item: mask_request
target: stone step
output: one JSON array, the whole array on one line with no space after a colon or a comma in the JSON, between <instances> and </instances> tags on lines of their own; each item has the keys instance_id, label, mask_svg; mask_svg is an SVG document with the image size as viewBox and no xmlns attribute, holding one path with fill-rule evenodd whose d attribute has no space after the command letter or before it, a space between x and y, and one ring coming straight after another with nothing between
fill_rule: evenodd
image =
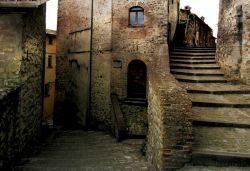
<instances>
[{"instance_id":1,"label":"stone step","mask_svg":"<svg viewBox=\"0 0 250 171\"><path fill-rule=\"evenodd\" d=\"M202 56L192 56L194 57L186 56L180 56L174 55L169 58L171 59L181 59L179 60L183 59L196 60L215 60L215 56L204 56L206 57Z\"/></svg>"},{"instance_id":2,"label":"stone step","mask_svg":"<svg viewBox=\"0 0 250 171\"><path fill-rule=\"evenodd\" d=\"M194 126L193 130L194 132L194 140L193 149L194 151L213 152L229 153L250 155L250 130L249 128L245 128L223 127L218 127L198 126Z\"/></svg>"},{"instance_id":3,"label":"stone step","mask_svg":"<svg viewBox=\"0 0 250 171\"><path fill-rule=\"evenodd\" d=\"M178 170L179 171L249 171L250 169L250 167L238 167L230 166L232 167L224 166L225 167L221 166L214 166L202 165L200 166L191 164L187 164L186 166Z\"/></svg>"},{"instance_id":4,"label":"stone step","mask_svg":"<svg viewBox=\"0 0 250 171\"><path fill-rule=\"evenodd\" d=\"M250 126L250 109L228 108L223 108L203 107L193 107L192 110L192 117L194 122L192 123L195 125L217 126L232 127L249 128Z\"/></svg>"},{"instance_id":5,"label":"stone step","mask_svg":"<svg viewBox=\"0 0 250 171\"><path fill-rule=\"evenodd\" d=\"M250 142L249 144L250 136L250 128L242 128L220 127L194 126L194 139L192 159L193 164L199 164L225 166L249 166L250 156ZM248 162L242 162L246 160Z\"/></svg>"},{"instance_id":6,"label":"stone step","mask_svg":"<svg viewBox=\"0 0 250 171\"><path fill-rule=\"evenodd\" d=\"M189 57L196 56L215 56L215 52L203 52L205 53L199 52L183 52L179 51L181 52L172 52L171 51L170 56L176 55L181 56L191 56Z\"/></svg>"},{"instance_id":7,"label":"stone step","mask_svg":"<svg viewBox=\"0 0 250 171\"><path fill-rule=\"evenodd\" d=\"M204 49L189 49L185 48L187 49L174 49L173 53L174 52L188 52L201 53L201 52L203 53L206 52L204 53L208 52L212 52L215 53L216 51L216 49L211 49L213 48L208 49L202 48Z\"/></svg>"},{"instance_id":8,"label":"stone step","mask_svg":"<svg viewBox=\"0 0 250 171\"><path fill-rule=\"evenodd\" d=\"M183 86L187 89L188 93L192 93L209 94L249 94L250 92L250 86L244 85L239 85L227 83L208 83L204 85L204 83L182 83Z\"/></svg>"},{"instance_id":9,"label":"stone step","mask_svg":"<svg viewBox=\"0 0 250 171\"><path fill-rule=\"evenodd\" d=\"M175 47L174 50L175 52L176 50L183 51L187 50L194 51L198 51L207 50L211 50L216 51L216 47Z\"/></svg>"},{"instance_id":10,"label":"stone step","mask_svg":"<svg viewBox=\"0 0 250 171\"><path fill-rule=\"evenodd\" d=\"M183 82L198 83L226 83L227 81L224 77L220 76L198 76L182 75L174 74L175 77L178 81Z\"/></svg>"},{"instance_id":11,"label":"stone step","mask_svg":"<svg viewBox=\"0 0 250 171\"><path fill-rule=\"evenodd\" d=\"M170 68L173 69L188 69L197 70L195 69L204 70L217 70L221 68L216 64L178 64L170 63Z\"/></svg>"},{"instance_id":12,"label":"stone step","mask_svg":"<svg viewBox=\"0 0 250 171\"><path fill-rule=\"evenodd\" d=\"M195 48L191 47L193 48L183 47L177 47L176 49L175 47L173 51L199 51L197 52L202 51L216 51L216 48L214 47L199 47Z\"/></svg>"},{"instance_id":13,"label":"stone step","mask_svg":"<svg viewBox=\"0 0 250 171\"><path fill-rule=\"evenodd\" d=\"M193 94L189 94L191 98L193 105L193 106L206 107L225 107L244 108L250 108L250 95L244 95L246 94L241 95L237 94L221 95L210 94L206 94L192 93Z\"/></svg>"},{"instance_id":14,"label":"stone step","mask_svg":"<svg viewBox=\"0 0 250 171\"><path fill-rule=\"evenodd\" d=\"M250 154L238 153L219 152L215 151L208 151L210 152L202 151L194 151L192 155L192 163L195 165L199 165L216 166L223 167L227 166L242 167L250 166ZM226 170L228 170L227 168Z\"/></svg>"},{"instance_id":15,"label":"stone step","mask_svg":"<svg viewBox=\"0 0 250 171\"><path fill-rule=\"evenodd\" d=\"M185 64L216 64L216 61L214 60L196 60L182 59L170 59L170 63L174 63Z\"/></svg>"},{"instance_id":16,"label":"stone step","mask_svg":"<svg viewBox=\"0 0 250 171\"><path fill-rule=\"evenodd\" d=\"M171 73L173 74L184 75L199 76L224 76L223 72L220 70L198 70L182 69L171 69Z\"/></svg>"}]
</instances>

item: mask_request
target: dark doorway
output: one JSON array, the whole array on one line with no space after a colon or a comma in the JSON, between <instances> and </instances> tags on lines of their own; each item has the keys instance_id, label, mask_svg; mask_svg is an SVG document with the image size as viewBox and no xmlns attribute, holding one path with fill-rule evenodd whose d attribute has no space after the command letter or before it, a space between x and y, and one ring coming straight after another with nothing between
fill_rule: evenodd
<instances>
[{"instance_id":1,"label":"dark doorway","mask_svg":"<svg viewBox=\"0 0 250 171\"><path fill-rule=\"evenodd\" d=\"M147 74L147 70L146 66L142 61L138 60L131 61L128 67L128 81L127 92L127 96L130 98L146 98L146 88Z\"/></svg>"}]
</instances>

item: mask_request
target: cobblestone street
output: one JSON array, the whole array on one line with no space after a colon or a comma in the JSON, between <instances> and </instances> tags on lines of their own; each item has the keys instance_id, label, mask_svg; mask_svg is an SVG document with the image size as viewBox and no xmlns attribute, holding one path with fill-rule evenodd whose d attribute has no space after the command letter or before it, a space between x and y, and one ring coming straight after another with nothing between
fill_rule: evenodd
<instances>
[{"instance_id":1,"label":"cobblestone street","mask_svg":"<svg viewBox=\"0 0 250 171\"><path fill-rule=\"evenodd\" d=\"M63 131L58 133L58 134L53 141L45 143L35 149L29 157L23 158L20 164L13 169L16 171L76 171L154 171L153 167L146 161L145 157L141 155L141 149L145 140L139 139L132 139L123 141L119 143L111 136L101 132L97 132L71 131Z\"/></svg>"}]
</instances>

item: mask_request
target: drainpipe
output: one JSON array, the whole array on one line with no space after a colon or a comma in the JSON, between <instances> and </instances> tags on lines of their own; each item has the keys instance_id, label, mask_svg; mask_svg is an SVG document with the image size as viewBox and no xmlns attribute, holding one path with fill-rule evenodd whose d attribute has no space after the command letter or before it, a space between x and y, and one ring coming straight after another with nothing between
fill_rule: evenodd
<instances>
[{"instance_id":1,"label":"drainpipe","mask_svg":"<svg viewBox=\"0 0 250 171\"><path fill-rule=\"evenodd\" d=\"M88 114L86 120L87 121L86 124L87 126L91 126L92 124L92 118L91 114L92 108L91 104L92 96L91 92L92 90L92 67L93 51L93 21L94 0L92 0L91 5L91 27L90 44L90 56L89 67L90 71L89 76L89 104L88 109L89 107Z\"/></svg>"},{"instance_id":2,"label":"drainpipe","mask_svg":"<svg viewBox=\"0 0 250 171\"><path fill-rule=\"evenodd\" d=\"M45 70L46 56L46 39L47 41L46 36L46 25L44 28L45 34L44 32L43 38L45 41L43 41L43 52L42 67L42 78L41 87L42 93L41 91L42 95L42 104L41 104L42 106L41 119L43 119L44 111L44 92L45 76ZM46 4L41 5L41 8L43 8L43 16L45 22L46 20ZM27 52L28 54L28 51ZM42 123L41 124L42 126Z\"/></svg>"}]
</instances>

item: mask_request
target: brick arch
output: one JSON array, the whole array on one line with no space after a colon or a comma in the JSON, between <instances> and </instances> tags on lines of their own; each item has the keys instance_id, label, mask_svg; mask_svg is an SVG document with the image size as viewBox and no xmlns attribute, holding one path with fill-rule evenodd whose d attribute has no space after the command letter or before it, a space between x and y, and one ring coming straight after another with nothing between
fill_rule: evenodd
<instances>
[{"instance_id":1,"label":"brick arch","mask_svg":"<svg viewBox=\"0 0 250 171\"><path fill-rule=\"evenodd\" d=\"M136 59L137 60L133 60L128 64L127 81L127 97L132 98L146 98L147 84L147 67L145 63L143 61Z\"/></svg>"},{"instance_id":2,"label":"brick arch","mask_svg":"<svg viewBox=\"0 0 250 171\"><path fill-rule=\"evenodd\" d=\"M131 7L138 6L142 7L144 10L144 12L150 11L148 10L150 9L146 3L142 2L130 2L126 4L125 7L125 8L129 10Z\"/></svg>"}]
</instances>

